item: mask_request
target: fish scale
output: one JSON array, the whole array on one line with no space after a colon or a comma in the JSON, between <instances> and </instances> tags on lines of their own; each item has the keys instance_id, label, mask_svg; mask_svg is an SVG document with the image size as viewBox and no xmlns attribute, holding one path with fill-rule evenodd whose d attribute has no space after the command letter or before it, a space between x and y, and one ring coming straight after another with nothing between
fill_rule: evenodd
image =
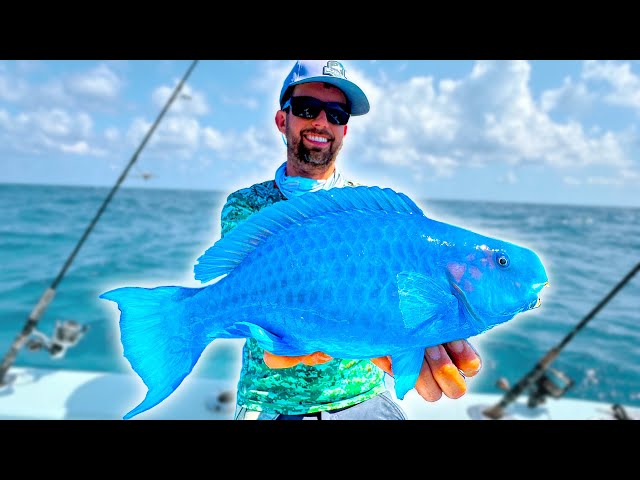
<instances>
[{"instance_id":1,"label":"fish scale","mask_svg":"<svg viewBox=\"0 0 640 480\"><path fill-rule=\"evenodd\" d=\"M100 297L116 302L121 312L120 327L125 356L148 387L146 399L124 416L129 418L160 403L177 388L193 368L205 348L217 338L255 338L263 349L280 356L299 356L321 351L335 358L362 359L391 355L396 395L401 399L416 384L426 347L477 335L539 305L539 293L548 279L540 258L530 249L426 217L411 199L390 189L360 186L313 192L265 208L257 212L204 252L193 269L197 280L210 284L198 289L170 286L152 288L124 287L106 292Z\"/></svg>"},{"instance_id":2,"label":"fish scale","mask_svg":"<svg viewBox=\"0 0 640 480\"><path fill-rule=\"evenodd\" d=\"M382 213L370 213L362 216L371 217L354 228L354 220L349 215L339 218L317 218L301 226L293 226L264 244L257 255L250 256L224 280L226 292L221 292L223 298L227 292L242 291L249 298L262 298L266 292L271 292L269 298L273 309L294 303L303 310L322 311L328 322L340 322L346 311L352 318L345 324L356 327L358 331L363 327L372 331L384 329L385 324L402 323L397 303L397 295L393 298L382 297L383 287L399 270L416 268L417 258L409 255L410 249L402 247L385 262L371 261L381 258L381 253L372 248L377 245L390 246L389 234L401 227L407 228L407 218L394 218ZM273 322L263 322L263 326L276 335L286 337L288 331L296 331L298 340L304 337L304 343L338 341L334 336L349 335L344 324L339 331L330 327L320 333L312 322L297 323L298 316L284 309L280 315L273 315ZM266 313L260 305L248 306L237 302L218 313L232 318L238 316L237 310L242 311L248 316L263 317ZM372 335L369 347L373 353L377 347L383 351L389 347L379 335ZM359 312L370 312L372 308L357 308L364 303L375 302L377 314L371 315ZM381 229L382 235L377 243L365 246L367 240L379 235ZM262 270L268 265L269 271L257 276L254 270ZM305 248L293 251L286 245L300 245ZM334 351L326 353L342 356L347 352ZM380 229L381 221L389 225ZM324 296L318 295L323 290Z\"/></svg>"}]
</instances>

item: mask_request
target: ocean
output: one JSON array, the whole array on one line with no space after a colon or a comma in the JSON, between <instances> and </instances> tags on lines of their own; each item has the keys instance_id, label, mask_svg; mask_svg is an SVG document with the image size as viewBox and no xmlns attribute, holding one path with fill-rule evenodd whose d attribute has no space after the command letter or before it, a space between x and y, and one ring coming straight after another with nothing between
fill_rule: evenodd
<instances>
[{"instance_id":1,"label":"ocean","mask_svg":"<svg viewBox=\"0 0 640 480\"><path fill-rule=\"evenodd\" d=\"M500 393L495 382L504 377L512 386L528 374L547 353L559 347L547 373L558 383L556 369L572 380L565 396L640 407L640 273L631 279L602 309L579 329L578 325L640 260L640 208L447 201L414 198L427 216L530 247L539 254L547 268L551 284L542 294L543 305L470 340L483 359L482 372L467 380L469 392ZM121 352L115 305L97 298L106 290L124 285L149 286L167 285L202 286L193 279L193 265L198 257L220 237L220 211L228 192L121 188L115 195L56 286L54 297L39 319L36 330L50 337L57 322L71 320L87 327L84 336L60 358L52 358L44 349L21 348L13 365L65 369L81 369L133 373ZM107 188L3 184L0 188L0 350L3 359L46 289L57 278L111 189ZM217 379L237 379L242 340L217 340L210 345L191 375Z\"/></svg>"}]
</instances>

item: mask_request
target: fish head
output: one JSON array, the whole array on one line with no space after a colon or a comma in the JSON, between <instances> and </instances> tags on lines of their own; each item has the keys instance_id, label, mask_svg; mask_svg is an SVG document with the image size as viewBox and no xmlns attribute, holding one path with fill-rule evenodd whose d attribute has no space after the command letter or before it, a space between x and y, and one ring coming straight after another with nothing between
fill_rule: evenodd
<instances>
[{"instance_id":1,"label":"fish head","mask_svg":"<svg viewBox=\"0 0 640 480\"><path fill-rule=\"evenodd\" d=\"M477 323L479 330L484 330L513 318L516 314L537 308L541 305L540 292L549 283L544 265L538 255L530 249L507 242L479 236L480 241L466 242L456 257L447 259L446 273L453 292Z\"/></svg>"}]
</instances>

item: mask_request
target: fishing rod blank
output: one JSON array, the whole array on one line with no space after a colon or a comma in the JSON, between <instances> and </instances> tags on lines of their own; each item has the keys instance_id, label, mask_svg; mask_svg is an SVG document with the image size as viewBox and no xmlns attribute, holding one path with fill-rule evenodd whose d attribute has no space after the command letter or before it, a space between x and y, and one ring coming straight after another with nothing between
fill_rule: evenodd
<instances>
[{"instance_id":1,"label":"fishing rod blank","mask_svg":"<svg viewBox=\"0 0 640 480\"><path fill-rule=\"evenodd\" d=\"M164 116L175 99L198 62L194 60L175 89L135 152L108 195L105 199L92 220L58 274L51 284L45 291L29 316L22 330L15 339L0 366L0 386L6 385L5 376L9 368L14 362L18 352L24 345L36 326L39 319L54 297L56 288L63 278L74 259L113 197L117 191Z\"/></svg>"}]
</instances>

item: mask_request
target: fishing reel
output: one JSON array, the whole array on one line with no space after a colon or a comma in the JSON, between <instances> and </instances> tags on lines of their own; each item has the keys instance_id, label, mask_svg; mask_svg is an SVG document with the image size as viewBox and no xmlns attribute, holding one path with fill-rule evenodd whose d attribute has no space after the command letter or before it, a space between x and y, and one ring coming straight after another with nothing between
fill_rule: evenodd
<instances>
[{"instance_id":1,"label":"fishing reel","mask_svg":"<svg viewBox=\"0 0 640 480\"><path fill-rule=\"evenodd\" d=\"M574 385L574 381L564 373L556 369L548 368L544 374L542 375L532 384L527 404L530 408L534 408L545 402L547 397L560 398Z\"/></svg>"},{"instance_id":2,"label":"fishing reel","mask_svg":"<svg viewBox=\"0 0 640 480\"><path fill-rule=\"evenodd\" d=\"M68 349L76 345L88 330L88 326L79 323L73 320L64 320L62 321L56 320L53 336L49 337L36 329L33 333L34 337L29 339L27 343L27 348L31 351L36 351L42 349L47 350L54 359L59 359L63 357Z\"/></svg>"}]
</instances>

